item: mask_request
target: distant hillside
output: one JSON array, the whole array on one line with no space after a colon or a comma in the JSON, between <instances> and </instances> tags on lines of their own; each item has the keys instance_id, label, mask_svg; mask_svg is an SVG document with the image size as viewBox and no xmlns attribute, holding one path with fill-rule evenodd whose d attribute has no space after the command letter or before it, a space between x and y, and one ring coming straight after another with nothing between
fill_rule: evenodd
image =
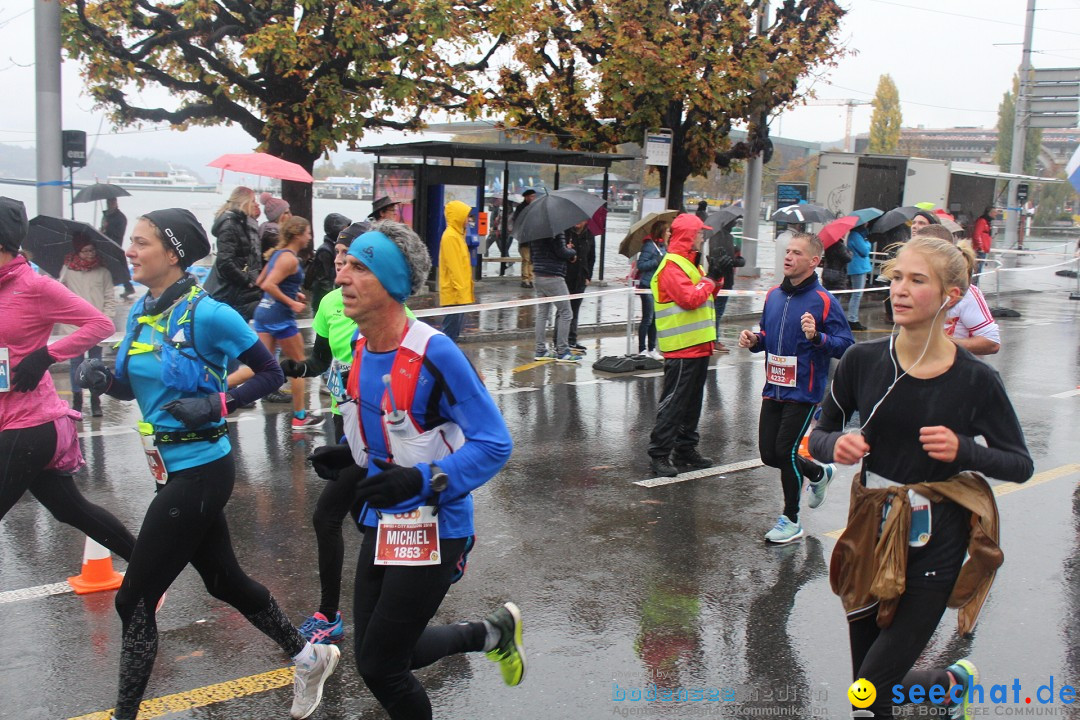
<instances>
[{"instance_id":1,"label":"distant hillside","mask_svg":"<svg viewBox=\"0 0 1080 720\"><path fill-rule=\"evenodd\" d=\"M101 150L96 150L91 153L87 167L75 171L75 182L90 183L96 180L104 182L109 175L117 175L124 171L143 170L149 171L168 170L170 164L158 159L115 156ZM34 149L0 144L0 177L32 179L36 176L36 154ZM202 180L199 173L185 166L173 165L177 169L183 169Z\"/></svg>"}]
</instances>

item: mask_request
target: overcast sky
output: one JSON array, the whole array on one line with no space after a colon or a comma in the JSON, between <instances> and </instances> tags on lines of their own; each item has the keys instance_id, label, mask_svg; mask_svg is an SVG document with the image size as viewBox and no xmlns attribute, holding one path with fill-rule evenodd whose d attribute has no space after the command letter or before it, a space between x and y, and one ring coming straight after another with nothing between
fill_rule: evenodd
<instances>
[{"instance_id":1,"label":"overcast sky","mask_svg":"<svg viewBox=\"0 0 1080 720\"><path fill-rule=\"evenodd\" d=\"M850 10L843 22L842 41L852 52L836 68L824 70L811 82L819 99L872 99L880 74L890 73L899 90L905 127L995 126L998 105L1020 63L1026 0L847 0ZM63 63L63 128L85 130L90 136L88 143L115 155L153 156L198 168L223 152L244 152L253 149L254 141L238 128L193 129L183 133L168 130L115 133L83 91L75 62ZM0 9L0 83L6 99L0 105L0 143L32 146L34 129L33 0L5 0ZM1080 67L1080 0L1038 0L1035 27L1033 64L1037 67ZM843 138L846 109L840 106L798 107L773 121L773 134L808 141L831 141ZM870 106L855 107L853 131L857 133L869 130ZM367 136L363 143L400 141L401 135Z\"/></svg>"}]
</instances>

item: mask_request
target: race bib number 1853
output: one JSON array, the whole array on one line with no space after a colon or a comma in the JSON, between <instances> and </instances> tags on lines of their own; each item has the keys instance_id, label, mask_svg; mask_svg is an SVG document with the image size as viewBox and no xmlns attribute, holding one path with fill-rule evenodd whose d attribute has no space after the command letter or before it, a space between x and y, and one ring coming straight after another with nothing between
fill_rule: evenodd
<instances>
[{"instance_id":1,"label":"race bib number 1853","mask_svg":"<svg viewBox=\"0 0 1080 720\"><path fill-rule=\"evenodd\" d=\"M441 562L438 527L438 522L433 506L421 506L415 510L400 514L383 513L379 519L374 564L379 565L412 566L435 565Z\"/></svg>"}]
</instances>

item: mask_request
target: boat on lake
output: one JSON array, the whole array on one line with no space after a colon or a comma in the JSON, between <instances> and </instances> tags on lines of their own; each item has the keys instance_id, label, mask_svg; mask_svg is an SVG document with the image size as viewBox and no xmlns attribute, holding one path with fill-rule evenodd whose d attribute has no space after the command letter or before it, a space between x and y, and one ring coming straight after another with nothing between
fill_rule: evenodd
<instances>
[{"instance_id":1,"label":"boat on lake","mask_svg":"<svg viewBox=\"0 0 1080 720\"><path fill-rule=\"evenodd\" d=\"M166 171L126 171L118 175L109 176L107 182L128 189L166 191L206 192L216 192L218 187L214 184L200 182L197 178L186 172L170 168Z\"/></svg>"}]
</instances>

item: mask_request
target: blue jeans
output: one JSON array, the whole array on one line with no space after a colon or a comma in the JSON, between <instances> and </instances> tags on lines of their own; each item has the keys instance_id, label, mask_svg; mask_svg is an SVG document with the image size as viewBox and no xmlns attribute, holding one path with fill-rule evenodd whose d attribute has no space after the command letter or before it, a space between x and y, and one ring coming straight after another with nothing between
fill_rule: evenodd
<instances>
[{"instance_id":1,"label":"blue jeans","mask_svg":"<svg viewBox=\"0 0 1080 720\"><path fill-rule=\"evenodd\" d=\"M442 322L442 332L452 340L456 342L464 325L465 314L461 313L445 316Z\"/></svg>"},{"instance_id":2,"label":"blue jeans","mask_svg":"<svg viewBox=\"0 0 1080 720\"><path fill-rule=\"evenodd\" d=\"M866 286L867 274L862 273L848 275L849 280L852 290L859 290L860 292L851 292L847 315L847 319L849 323L854 323L859 321L859 311L863 293L860 291Z\"/></svg>"}]
</instances>

